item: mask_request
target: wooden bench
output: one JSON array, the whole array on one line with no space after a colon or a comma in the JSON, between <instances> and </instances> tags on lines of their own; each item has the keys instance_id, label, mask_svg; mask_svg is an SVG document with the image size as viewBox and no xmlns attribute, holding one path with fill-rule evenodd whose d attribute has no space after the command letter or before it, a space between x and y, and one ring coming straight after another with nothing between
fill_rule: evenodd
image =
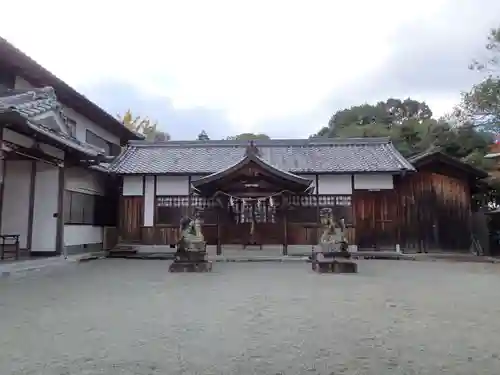
<instances>
[{"instance_id":1,"label":"wooden bench","mask_svg":"<svg viewBox=\"0 0 500 375\"><path fill-rule=\"evenodd\" d=\"M0 236L1 247L0 250L0 260L14 259L17 260L20 258L19 234L4 234Z\"/></svg>"}]
</instances>

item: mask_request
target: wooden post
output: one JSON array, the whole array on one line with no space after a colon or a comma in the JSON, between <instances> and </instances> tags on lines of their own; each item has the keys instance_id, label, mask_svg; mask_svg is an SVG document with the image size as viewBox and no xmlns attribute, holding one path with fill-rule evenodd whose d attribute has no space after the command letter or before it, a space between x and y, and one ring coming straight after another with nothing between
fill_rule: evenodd
<instances>
[{"instance_id":1,"label":"wooden post","mask_svg":"<svg viewBox=\"0 0 500 375\"><path fill-rule=\"evenodd\" d=\"M159 244L163 244L161 240L158 238L160 237L158 232L157 231L157 175L154 175L154 184L153 191L154 189L153 202L153 229L152 227L153 233L153 244L155 245Z\"/></svg>"},{"instance_id":2,"label":"wooden post","mask_svg":"<svg viewBox=\"0 0 500 375\"><path fill-rule=\"evenodd\" d=\"M65 251L64 240L64 219L65 206L64 208L65 201L64 197L65 193L65 164L59 167L58 182L58 192L57 215L56 243L56 253L60 255L62 254L66 257L67 255Z\"/></svg>"},{"instance_id":3,"label":"wooden post","mask_svg":"<svg viewBox=\"0 0 500 375\"><path fill-rule=\"evenodd\" d=\"M32 249L33 228L34 220L34 214L35 192L36 175L37 167L37 161L33 160L31 163L31 169L29 191L29 196L28 219L28 224L27 235L26 248L31 251Z\"/></svg>"},{"instance_id":4,"label":"wooden post","mask_svg":"<svg viewBox=\"0 0 500 375\"><path fill-rule=\"evenodd\" d=\"M193 213L192 212L192 188L191 184L192 182L190 174L188 177L188 212L187 216L191 217Z\"/></svg>"},{"instance_id":5,"label":"wooden post","mask_svg":"<svg viewBox=\"0 0 500 375\"><path fill-rule=\"evenodd\" d=\"M221 240L220 235L221 237L220 218L220 214L221 208L219 207L217 207L217 236L216 253L217 255L221 255Z\"/></svg>"},{"instance_id":6,"label":"wooden post","mask_svg":"<svg viewBox=\"0 0 500 375\"><path fill-rule=\"evenodd\" d=\"M319 242L320 234L321 220L320 215L319 194L319 176L320 175L316 174L315 185L316 205L317 223L316 221L315 239L317 245Z\"/></svg>"},{"instance_id":7,"label":"wooden post","mask_svg":"<svg viewBox=\"0 0 500 375\"><path fill-rule=\"evenodd\" d=\"M5 184L6 168L6 153L3 149L3 132L4 126L0 124L0 154L1 158L0 163L2 164L1 169L2 176L0 177L2 178L0 188L0 236L2 233L2 217L3 211L4 189Z\"/></svg>"},{"instance_id":8,"label":"wooden post","mask_svg":"<svg viewBox=\"0 0 500 375\"><path fill-rule=\"evenodd\" d=\"M288 255L288 230L287 210L287 208L284 208L283 211L283 254L284 256Z\"/></svg>"}]
</instances>

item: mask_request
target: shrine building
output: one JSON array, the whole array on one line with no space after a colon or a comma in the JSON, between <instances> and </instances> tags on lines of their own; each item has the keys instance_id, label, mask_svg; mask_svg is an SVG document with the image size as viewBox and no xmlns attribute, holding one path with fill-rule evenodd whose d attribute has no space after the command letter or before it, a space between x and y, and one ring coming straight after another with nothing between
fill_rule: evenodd
<instances>
[{"instance_id":1,"label":"shrine building","mask_svg":"<svg viewBox=\"0 0 500 375\"><path fill-rule=\"evenodd\" d=\"M436 151L404 158L387 138L326 139L234 141L230 140L206 141L171 141L159 143L132 140L126 149L110 166L110 172L119 176L121 181L118 233L119 243L175 246L178 239L180 218L198 211L201 215L205 240L221 254L227 244L244 250L251 246L280 245L283 254L289 254L294 248L317 244L319 233L320 209L330 208L336 218L345 220L349 243L362 249L393 249L398 245L405 251L468 251L471 244L471 197L479 181L488 176L485 172Z\"/></svg>"}]
</instances>

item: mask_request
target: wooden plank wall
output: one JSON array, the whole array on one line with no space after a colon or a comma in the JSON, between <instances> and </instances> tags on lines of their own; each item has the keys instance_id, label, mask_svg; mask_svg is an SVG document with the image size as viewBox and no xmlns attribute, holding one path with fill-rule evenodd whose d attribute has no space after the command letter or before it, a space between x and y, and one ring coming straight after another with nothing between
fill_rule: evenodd
<instances>
[{"instance_id":1,"label":"wooden plank wall","mask_svg":"<svg viewBox=\"0 0 500 375\"><path fill-rule=\"evenodd\" d=\"M394 190L381 191L377 192L359 191L354 192L354 204L356 235L356 242L360 248L393 248L397 242L407 251L468 251L470 245L471 217L469 185L466 180L426 171L396 179Z\"/></svg>"},{"instance_id":2,"label":"wooden plank wall","mask_svg":"<svg viewBox=\"0 0 500 375\"><path fill-rule=\"evenodd\" d=\"M423 171L395 179L395 189L375 192L363 191L354 191L352 199L352 227L348 229L348 239L351 244L356 244L361 248L392 249L399 243L405 251L468 251L471 241L471 202L469 184L466 179L428 171ZM120 218L119 223L122 242L139 242L147 244L163 244L168 245L177 243L179 232L178 225L160 225L149 228L143 228L143 197L122 197L120 204ZM287 241L288 245L303 244L316 244L320 236L315 208L307 222L293 222L303 210L302 206L294 212L289 212L290 217L287 226ZM241 244L247 241L250 223L238 224L230 221L225 213L220 211L221 227L221 244ZM276 223L257 224L256 234L267 244L282 244L284 240L284 225L282 215L277 215ZM207 210L207 222L203 226L204 236L209 244L217 245L217 233L216 212L211 216ZM172 221L178 224L180 216Z\"/></svg>"},{"instance_id":3,"label":"wooden plank wall","mask_svg":"<svg viewBox=\"0 0 500 375\"><path fill-rule=\"evenodd\" d=\"M119 242L141 242L141 228L143 224L144 200L143 196L122 196L120 200L119 215Z\"/></svg>"}]
</instances>

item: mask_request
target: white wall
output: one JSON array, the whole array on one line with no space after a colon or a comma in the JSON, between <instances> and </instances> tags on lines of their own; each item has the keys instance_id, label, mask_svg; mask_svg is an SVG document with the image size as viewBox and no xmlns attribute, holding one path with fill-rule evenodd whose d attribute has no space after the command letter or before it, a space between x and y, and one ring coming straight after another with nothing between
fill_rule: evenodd
<instances>
[{"instance_id":1,"label":"white wall","mask_svg":"<svg viewBox=\"0 0 500 375\"><path fill-rule=\"evenodd\" d=\"M64 113L73 120L76 121L76 138L82 142L86 142L86 131L87 129L93 132L107 141L120 146L120 139L106 130L98 126L98 125L82 115L70 108L65 106L64 109Z\"/></svg>"},{"instance_id":2,"label":"white wall","mask_svg":"<svg viewBox=\"0 0 500 375\"><path fill-rule=\"evenodd\" d=\"M4 129L3 132L3 140L23 147L28 148L32 147L35 143L34 139L18 133L10 129Z\"/></svg>"},{"instance_id":3,"label":"white wall","mask_svg":"<svg viewBox=\"0 0 500 375\"><path fill-rule=\"evenodd\" d=\"M61 160L64 160L65 155L64 151L50 145L42 143L40 143L40 149L46 154Z\"/></svg>"},{"instance_id":4,"label":"white wall","mask_svg":"<svg viewBox=\"0 0 500 375\"><path fill-rule=\"evenodd\" d=\"M4 188L2 210L1 234L20 234L20 248L26 248L27 244L28 225L29 215L30 185L32 161L14 161L10 160L6 161L5 170Z\"/></svg>"},{"instance_id":5,"label":"white wall","mask_svg":"<svg viewBox=\"0 0 500 375\"><path fill-rule=\"evenodd\" d=\"M31 251L36 252L41 251L45 252L50 251L56 251L57 219L54 215L58 212L58 199L59 193L58 189L60 168L41 162L36 162L35 188L33 226Z\"/></svg>"},{"instance_id":6,"label":"white wall","mask_svg":"<svg viewBox=\"0 0 500 375\"><path fill-rule=\"evenodd\" d=\"M157 176L157 196L166 195L189 195L189 178L186 176Z\"/></svg>"},{"instance_id":7,"label":"white wall","mask_svg":"<svg viewBox=\"0 0 500 375\"><path fill-rule=\"evenodd\" d=\"M86 225L65 225L64 232L64 246L69 246L85 244L94 244L103 242L103 227L92 226Z\"/></svg>"},{"instance_id":8,"label":"white wall","mask_svg":"<svg viewBox=\"0 0 500 375\"><path fill-rule=\"evenodd\" d=\"M104 177L100 173L90 170L78 167L72 167L65 170L65 188L66 190L78 192L95 195L105 195ZM64 246L101 243L103 242L103 228L101 227L88 225L78 225L64 224Z\"/></svg>"},{"instance_id":9,"label":"white wall","mask_svg":"<svg viewBox=\"0 0 500 375\"><path fill-rule=\"evenodd\" d=\"M347 175L336 174L332 175L318 175L318 194L334 194L345 195L352 194L352 175Z\"/></svg>"},{"instance_id":10,"label":"white wall","mask_svg":"<svg viewBox=\"0 0 500 375\"><path fill-rule=\"evenodd\" d=\"M144 194L145 192L144 201L144 226L153 226L154 224L155 197L155 176L145 176L145 185Z\"/></svg>"},{"instance_id":11,"label":"white wall","mask_svg":"<svg viewBox=\"0 0 500 375\"><path fill-rule=\"evenodd\" d=\"M360 174L354 176L354 188L358 190L381 190L392 189L394 188L393 181L393 176L389 174Z\"/></svg>"},{"instance_id":12,"label":"white wall","mask_svg":"<svg viewBox=\"0 0 500 375\"><path fill-rule=\"evenodd\" d=\"M27 148L29 148L35 145L35 140L22 134L16 132L10 129L3 129L3 140ZM44 143L38 142L41 150L48 155L59 159L64 161L64 151L53 146Z\"/></svg>"},{"instance_id":13,"label":"white wall","mask_svg":"<svg viewBox=\"0 0 500 375\"><path fill-rule=\"evenodd\" d=\"M15 89L28 89L35 88L37 87L33 85L27 81L23 78L18 76L17 78L16 76Z\"/></svg>"},{"instance_id":14,"label":"white wall","mask_svg":"<svg viewBox=\"0 0 500 375\"><path fill-rule=\"evenodd\" d=\"M124 176L123 179L123 187L122 192L123 196L142 196L143 194L143 176Z\"/></svg>"},{"instance_id":15,"label":"white wall","mask_svg":"<svg viewBox=\"0 0 500 375\"><path fill-rule=\"evenodd\" d=\"M102 175L95 171L78 167L73 167L65 169L65 189L67 190L90 194L103 195L104 193L104 180Z\"/></svg>"}]
</instances>

